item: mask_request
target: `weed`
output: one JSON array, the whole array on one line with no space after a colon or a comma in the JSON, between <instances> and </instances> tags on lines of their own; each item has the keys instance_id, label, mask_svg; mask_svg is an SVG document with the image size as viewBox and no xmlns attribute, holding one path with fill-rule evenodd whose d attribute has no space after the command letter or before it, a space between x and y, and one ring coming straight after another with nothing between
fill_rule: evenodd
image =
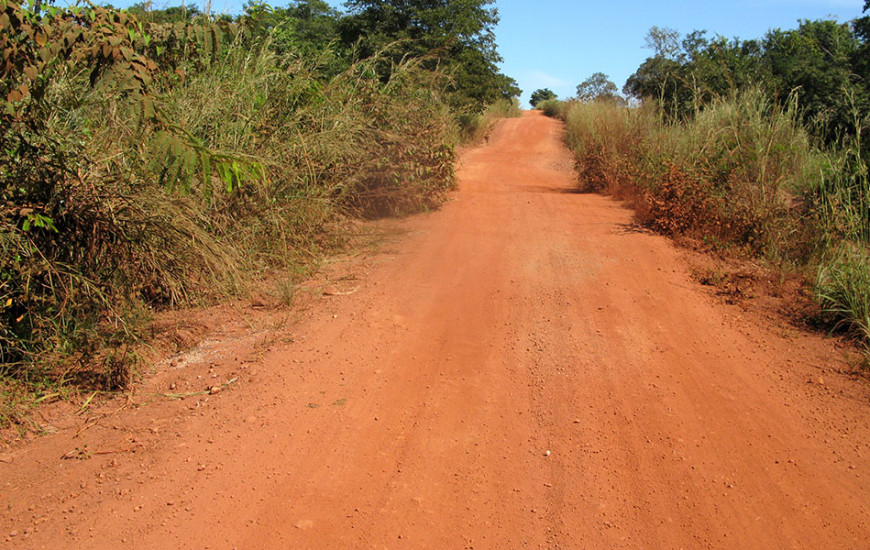
<instances>
[{"instance_id":1,"label":"weed","mask_svg":"<svg viewBox=\"0 0 870 550\"><path fill-rule=\"evenodd\" d=\"M823 262L819 267L816 282L816 293L825 313L830 316L835 328L843 328L860 335L865 341L870 342L870 252L844 242L838 250L834 251L831 258Z\"/></svg>"}]
</instances>

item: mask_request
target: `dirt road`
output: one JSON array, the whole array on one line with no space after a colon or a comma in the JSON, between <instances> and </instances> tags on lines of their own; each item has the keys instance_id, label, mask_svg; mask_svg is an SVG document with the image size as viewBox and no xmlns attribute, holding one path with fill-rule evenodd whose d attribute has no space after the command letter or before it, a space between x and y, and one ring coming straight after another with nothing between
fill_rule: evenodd
<instances>
[{"instance_id":1,"label":"dirt road","mask_svg":"<svg viewBox=\"0 0 870 550\"><path fill-rule=\"evenodd\" d=\"M134 406L106 405L101 415L84 414L56 427L59 432L0 455L0 543L23 548L870 548L870 395L864 382L836 372L845 367L833 343L720 303L693 280L683 254L665 239L637 229L628 210L606 197L575 193L570 154L561 146L560 125L535 113L501 123L487 145L463 154L459 191L441 211L399 223L405 234L377 254L350 261L299 321L226 333L201 348L199 358L178 359L148 379L153 393L194 390L238 378L221 392L174 401L141 393Z\"/></svg>"}]
</instances>

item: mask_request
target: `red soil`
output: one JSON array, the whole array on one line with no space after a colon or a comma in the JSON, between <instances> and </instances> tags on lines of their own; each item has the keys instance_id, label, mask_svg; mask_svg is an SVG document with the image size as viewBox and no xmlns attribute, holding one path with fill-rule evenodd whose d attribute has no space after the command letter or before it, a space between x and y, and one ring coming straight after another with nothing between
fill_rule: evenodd
<instances>
[{"instance_id":1,"label":"red soil","mask_svg":"<svg viewBox=\"0 0 870 550\"><path fill-rule=\"evenodd\" d=\"M858 548L870 545L870 392L865 381L851 378L835 343L718 302L692 278L684 255L666 239L634 228L630 211L606 197L575 193L571 157L561 144L561 125L534 112L500 123L487 145L463 153L459 190L441 211L398 223L404 233L376 253L351 258L332 267L333 280L297 319L283 320L281 310L222 309L213 315L228 322L196 353L157 368L130 403L115 399L95 411L54 423L58 433L13 446L0 456L0 546L23 548ZM146 394L194 392L238 378L220 392L175 401Z\"/></svg>"}]
</instances>

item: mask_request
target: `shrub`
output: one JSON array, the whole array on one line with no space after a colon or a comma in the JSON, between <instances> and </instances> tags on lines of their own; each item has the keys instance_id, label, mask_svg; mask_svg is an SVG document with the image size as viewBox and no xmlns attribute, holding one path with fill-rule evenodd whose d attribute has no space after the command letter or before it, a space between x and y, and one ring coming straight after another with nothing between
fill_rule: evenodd
<instances>
[{"instance_id":1,"label":"shrub","mask_svg":"<svg viewBox=\"0 0 870 550\"><path fill-rule=\"evenodd\" d=\"M246 25L202 19L165 25L140 23L131 15L105 8L52 8L43 17L2 0L0 46L7 60L0 75L0 359L2 374L33 383L62 380L115 389L128 383L133 353L120 352L152 309L201 302L245 288L244 281L265 268L308 262L339 241L338 225L348 213L370 216L418 211L436 206L453 183L453 121L441 98L447 79L412 62L400 63L384 76L377 57L355 63L340 72L324 72L318 59L295 52L275 53L266 37L254 39Z\"/></svg>"},{"instance_id":2,"label":"shrub","mask_svg":"<svg viewBox=\"0 0 870 550\"><path fill-rule=\"evenodd\" d=\"M651 223L672 233L737 245L775 256L791 246L789 234L802 216L792 207L810 191L809 175L818 168L818 154L814 152L793 111L779 109L759 93L751 92L734 99L716 102L692 120L677 124L662 123L653 107L625 108L606 102L578 103L570 106L566 115L569 142L577 153L582 174L590 186L633 200L650 219Z\"/></svg>"},{"instance_id":3,"label":"shrub","mask_svg":"<svg viewBox=\"0 0 870 550\"><path fill-rule=\"evenodd\" d=\"M555 99L550 99L538 102L535 108L542 111L547 116L554 118L564 119L567 103L563 101Z\"/></svg>"},{"instance_id":4,"label":"shrub","mask_svg":"<svg viewBox=\"0 0 870 550\"><path fill-rule=\"evenodd\" d=\"M542 89L538 89L533 92L530 97L530 104L533 108L537 108L538 104L544 101L554 100L558 97L553 91L547 88Z\"/></svg>"}]
</instances>

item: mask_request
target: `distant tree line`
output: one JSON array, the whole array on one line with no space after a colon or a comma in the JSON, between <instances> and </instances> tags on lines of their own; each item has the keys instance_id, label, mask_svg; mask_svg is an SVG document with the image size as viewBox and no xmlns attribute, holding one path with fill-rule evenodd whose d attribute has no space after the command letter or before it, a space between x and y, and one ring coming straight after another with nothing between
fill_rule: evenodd
<instances>
[{"instance_id":1,"label":"distant tree line","mask_svg":"<svg viewBox=\"0 0 870 550\"><path fill-rule=\"evenodd\" d=\"M646 38L647 45L653 52L628 79L622 90L625 97L640 101L652 101L658 104L669 119L677 121L692 117L715 99L731 97L744 90L759 88L770 98L781 105L791 102L796 103L809 130L826 144L867 133L870 125L870 14L870 0L865 0L864 15L846 24L831 20L802 20L796 30L772 29L761 39L728 39L722 36L708 37L706 31L694 31L684 36L672 29L653 27ZM578 85L575 99L582 101L624 101L615 84L603 73L597 72ZM532 107L543 99L556 99L555 94L547 88L532 93ZM870 145L870 138L863 140L865 153Z\"/></svg>"},{"instance_id":2,"label":"distant tree line","mask_svg":"<svg viewBox=\"0 0 870 550\"><path fill-rule=\"evenodd\" d=\"M628 97L657 102L668 116L676 120L692 116L716 98L728 97L748 88L759 88L782 106L790 101L796 102L809 129L827 143L866 132L870 105L870 15L870 0L865 0L864 15L848 24L831 20L801 21L796 30L772 29L761 39L742 40L716 36L709 39L705 31L695 31L683 36L671 29L652 27L646 42L654 52L626 82L623 91Z\"/></svg>"},{"instance_id":3,"label":"distant tree line","mask_svg":"<svg viewBox=\"0 0 870 550\"><path fill-rule=\"evenodd\" d=\"M605 73L600 72L596 72L578 85L576 89L576 96L568 99L582 102L601 101L608 101L615 102L619 104L625 104L625 100L619 93L618 87L610 79ZM533 108L537 107L541 103L547 101L558 100L557 94L548 88L535 90L531 96L530 103Z\"/></svg>"}]
</instances>

